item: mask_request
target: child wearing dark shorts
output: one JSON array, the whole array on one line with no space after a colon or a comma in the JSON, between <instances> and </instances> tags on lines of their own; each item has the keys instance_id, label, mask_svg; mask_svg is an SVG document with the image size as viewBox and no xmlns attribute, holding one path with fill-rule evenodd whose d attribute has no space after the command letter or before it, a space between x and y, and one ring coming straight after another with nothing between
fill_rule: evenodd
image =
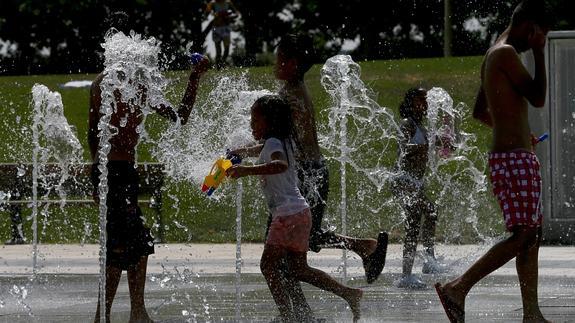
<instances>
[{"instance_id":1,"label":"child wearing dark shorts","mask_svg":"<svg viewBox=\"0 0 575 323\"><path fill-rule=\"evenodd\" d=\"M310 206L310 210L312 215L312 224L310 238L309 249L315 252L319 252L322 245L331 245L340 243L340 238L339 240L334 232L322 228L322 222L326 207L326 203L329 191L329 171L325 159L317 161L301 161L298 163L297 174L299 182L299 188L302 194Z\"/></svg>"},{"instance_id":2,"label":"child wearing dark shorts","mask_svg":"<svg viewBox=\"0 0 575 323\"><path fill-rule=\"evenodd\" d=\"M142 211L138 205L139 177L134 162L124 161L109 161L107 165L108 177L107 213L106 233L107 231L106 258L107 265L126 270L138 263L142 257L147 256L154 253L154 242L149 229L145 227L142 218ZM99 164L93 164L91 177L94 188L98 189L100 172L98 168Z\"/></svg>"},{"instance_id":3,"label":"child wearing dark shorts","mask_svg":"<svg viewBox=\"0 0 575 323\"><path fill-rule=\"evenodd\" d=\"M288 102L292 113L292 124L291 135L294 145L294 153L299 184L299 189L310 206L312 217L312 227L310 235L310 250L318 252L323 248L335 248L351 250L361 257L366 275L367 282L372 283L378 278L384 268L387 249L388 233L380 232L377 239L359 238L340 235L333 231L322 228L322 223L326 208L327 199L329 191L329 171L319 145L315 115L315 110L304 79L305 73L313 66L314 52L313 43L311 39L302 35L284 35L277 47L275 71L276 78L284 82L283 88L277 93Z\"/></svg>"}]
</instances>

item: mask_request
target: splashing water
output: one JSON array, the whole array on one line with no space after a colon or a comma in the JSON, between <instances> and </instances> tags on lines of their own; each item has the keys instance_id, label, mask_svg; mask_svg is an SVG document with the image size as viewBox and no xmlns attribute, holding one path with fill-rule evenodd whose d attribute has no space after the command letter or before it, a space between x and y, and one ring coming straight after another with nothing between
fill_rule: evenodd
<instances>
[{"instance_id":1,"label":"splashing water","mask_svg":"<svg viewBox=\"0 0 575 323\"><path fill-rule=\"evenodd\" d=\"M395 161L395 156L392 152L396 150L398 140L399 128L392 111L379 105L375 99L375 95L361 80L361 70L359 65L353 61L350 55L337 55L327 60L321 71L321 83L331 97L333 105L327 111L328 124L320 126L321 138L321 145L327 153L328 157L339 162L348 163L354 171L359 173L379 190L383 189L393 173L392 168Z\"/></svg>"},{"instance_id":2,"label":"splashing water","mask_svg":"<svg viewBox=\"0 0 575 323\"><path fill-rule=\"evenodd\" d=\"M253 90L249 85L246 73L238 76L227 76L220 78L205 100L201 105L196 104L187 125L183 127L172 126L162 133L152 148L152 153L158 161L165 164L167 173L173 180L200 183L216 159L225 154L226 149L234 148L253 143L249 122L250 118L250 108L258 98L271 92L264 90Z\"/></svg>"},{"instance_id":3,"label":"splashing water","mask_svg":"<svg viewBox=\"0 0 575 323\"><path fill-rule=\"evenodd\" d=\"M35 84L32 89L33 114L32 135L33 148L32 189L32 197L33 205L32 209L33 227L33 270L36 274L38 252L37 248L38 238L37 225L39 199L38 195L39 181L44 192L41 200L48 199L51 192L55 190L58 194L61 202L60 206L63 208L66 202L66 192L63 185L70 177L70 165L80 165L83 150L73 128L68 122L64 115L64 110L61 95L57 92L52 92L44 85ZM48 208L49 204L45 203L42 212L44 224L43 228L45 229L49 214Z\"/></svg>"},{"instance_id":4,"label":"splashing water","mask_svg":"<svg viewBox=\"0 0 575 323\"><path fill-rule=\"evenodd\" d=\"M32 309L26 302L26 300L28 296L28 290L27 286L21 285L13 285L8 291L11 296L17 300L17 304L21 307L25 309L28 315L28 316L33 317L34 315Z\"/></svg>"},{"instance_id":5,"label":"splashing water","mask_svg":"<svg viewBox=\"0 0 575 323\"><path fill-rule=\"evenodd\" d=\"M380 228L389 227L389 224L381 223L383 216L400 214L394 200L390 198L385 189L396 172L395 168L397 145L400 131L392 111L378 104L374 93L362 82L360 66L347 55L338 55L327 60L321 71L321 82L325 90L331 97L332 105L322 112L327 119L327 123L319 124L320 143L328 160L340 164L340 174L333 174L340 177L340 191L341 233L358 232L365 234L365 228ZM346 209L355 210L347 220ZM326 214L325 221L334 221Z\"/></svg>"},{"instance_id":6,"label":"splashing water","mask_svg":"<svg viewBox=\"0 0 575 323\"><path fill-rule=\"evenodd\" d=\"M79 162L83 149L77 137L74 127L69 124L64 114L64 109L61 96L58 92L51 92L45 85L36 84L32 89L32 94L34 103L35 123L42 135L42 161L47 161L53 157L59 164L68 165L72 162Z\"/></svg>"},{"instance_id":7,"label":"splashing water","mask_svg":"<svg viewBox=\"0 0 575 323\"><path fill-rule=\"evenodd\" d=\"M426 179L426 183L429 187L441 218L445 219L442 225L450 242L462 242L462 236L469 235L464 233L465 229L483 241L487 239L478 227L478 210L480 205L487 209L490 204L487 192L488 184L484 173L485 165L485 157L475 144L476 137L459 129L465 118L466 106L462 103L454 106L452 97L443 89L435 87L427 91L428 113L428 135L430 139L429 158L429 164L430 172Z\"/></svg>"},{"instance_id":8,"label":"splashing water","mask_svg":"<svg viewBox=\"0 0 575 323\"><path fill-rule=\"evenodd\" d=\"M360 67L349 56L339 55L329 59L322 69L321 82L332 100L332 106L323 112L327 117L327 124L320 125L321 143L328 159L340 165L340 191L341 233L346 234L346 224L353 231L365 234L367 228L383 228L394 231L402 222L403 212L398 200L392 197L389 190L391 182L397 174L396 159L402 152L399 144L400 129L394 113L390 109L380 106L376 101L374 93L360 80ZM486 192L487 184L483 170L485 166L483 155L474 144L476 137L457 129L463 121L465 105L461 104L454 106L453 101L447 92L440 88L433 88L427 94L428 106L429 170L425 178L428 193L437 205L441 223L446 231L442 238L447 242L461 242L463 236L470 235L486 240L477 226L479 205L490 205ZM453 144L454 149L446 151L440 143L440 138ZM347 220L345 209L355 210Z\"/></svg>"},{"instance_id":9,"label":"splashing water","mask_svg":"<svg viewBox=\"0 0 575 323\"><path fill-rule=\"evenodd\" d=\"M379 193L386 183L392 173L386 152L397 143L397 136L399 129L392 113L388 109L380 107L374 99L375 95L366 87L360 77L361 72L360 67L349 55L337 55L327 60L321 71L321 82L325 90L331 97L333 106L328 109L327 125L320 129L322 136L321 143L327 154L327 158L340 163L340 194L341 234L347 235L347 210L348 206L347 189L348 178L347 173L349 165L351 177L355 179L351 184L351 192L356 192L357 196L352 196L349 200L361 200L360 204L364 204L365 198L371 195L372 199L381 199L373 195ZM346 278L346 252L343 248L342 261L343 277ZM358 205L352 204L352 209L357 210ZM354 217L359 215L355 212Z\"/></svg>"},{"instance_id":10,"label":"splashing water","mask_svg":"<svg viewBox=\"0 0 575 323\"><path fill-rule=\"evenodd\" d=\"M140 119L135 130L139 137L138 143L147 136L144 125L147 116L153 112L152 108L160 105L171 106L164 98L163 93L166 83L158 68L158 55L160 51L160 42L153 38L146 39L137 34L132 33L128 36L120 32L112 31L106 35L104 44L105 68L100 86L101 92L100 118L98 123L99 137L98 154L99 184L100 252L100 303L105 305L106 245L106 233L107 195L108 191L107 178L107 171L108 155L111 150L110 139L122 131L117 127L126 127L127 123L122 118ZM112 116L121 112L125 113L117 126L113 124ZM119 111L118 106L120 102L128 106L128 111ZM102 305L101 319L105 318Z\"/></svg>"},{"instance_id":11,"label":"splashing water","mask_svg":"<svg viewBox=\"0 0 575 323\"><path fill-rule=\"evenodd\" d=\"M34 153L37 158L38 179L42 181L42 186L45 191L43 198L47 198L51 191L55 190L58 194L61 201L61 208L65 203L67 194L63 184L68 180L74 180L71 176L71 171L70 166L80 164L83 151L82 147L77 137L75 128L69 124L64 114L64 109L61 96L58 92L51 92L45 85L35 84L32 89L32 94L34 114L33 121L33 134ZM22 174L25 170L18 170L18 174ZM55 162L54 166L49 165Z\"/></svg>"},{"instance_id":12,"label":"splashing water","mask_svg":"<svg viewBox=\"0 0 575 323\"><path fill-rule=\"evenodd\" d=\"M213 204L235 206L236 248L236 273L235 277L236 297L236 317L239 321L241 314L240 304L241 292L241 255L243 200L243 182L250 183L250 193L262 194L253 179L243 179L234 185L230 183L220 186L212 197L208 199L199 189L204 177L216 159L225 154L226 150L253 144L254 142L250 129L250 108L258 98L271 92L264 90L254 90L249 85L246 73L239 75L229 75L216 80L215 85L201 105L197 103L186 126L171 125L157 138L149 138L154 144L150 146L154 158L165 165L167 174L172 181L192 184L192 191L180 192L187 197L201 195L196 201L201 201L199 205L191 205L192 208L208 207L215 210ZM209 318L211 311L206 299L202 300L203 311L192 312L188 309L194 304L185 305L178 292L171 296L172 303L189 307L181 314L185 317L192 315L202 315ZM164 269L161 280L171 281L180 279L177 268L173 271ZM194 209L183 211L181 216L194 215ZM261 206L253 214L258 215L262 213ZM180 197L170 196L176 203ZM221 211L232 215L227 208ZM252 196L250 201L259 199Z\"/></svg>"},{"instance_id":13,"label":"splashing water","mask_svg":"<svg viewBox=\"0 0 575 323\"><path fill-rule=\"evenodd\" d=\"M118 125L110 125L111 115L117 112L114 108L118 96L124 102L137 102L141 109L142 119L136 130L139 135L138 145L144 141L148 144L153 158L164 165L169 179L175 182L191 183L199 189L182 193L187 196L198 194L201 181L216 158L224 154L226 149L242 146L253 141L249 127L249 108L257 98L271 92L260 90L253 90L249 87L246 75L221 77L202 105L196 104L187 124L183 126L178 122L168 124L154 136L148 134L146 127L147 116L154 112L153 108L161 104L171 106L165 99L163 94L167 83L157 67L157 56L159 52L159 43L152 39L144 39L135 33L127 36L121 33L116 33L108 37L103 45L106 51L106 67L101 85L102 97L101 117L99 126L100 136L99 161L102 174L100 178L100 201L101 255L105 255L105 219L106 169L107 155L111 149L110 140L128 123L121 120ZM180 277L179 269L174 272L165 270L160 280L162 289L171 281ZM216 195L216 200L228 201L234 194L229 194L233 185L224 185ZM241 230L238 221L241 221L241 204L236 209L237 219L237 230ZM187 227L178 224L180 220L174 219L175 228L186 231ZM241 259L240 248L240 239L238 239L238 274ZM180 195L168 194L179 204ZM177 303L182 301L174 294L170 299ZM193 215L193 210L187 210L181 216ZM241 186L236 197L241 201ZM101 272L105 272L104 262L101 262ZM145 95L142 95L141 87L145 89Z\"/></svg>"}]
</instances>

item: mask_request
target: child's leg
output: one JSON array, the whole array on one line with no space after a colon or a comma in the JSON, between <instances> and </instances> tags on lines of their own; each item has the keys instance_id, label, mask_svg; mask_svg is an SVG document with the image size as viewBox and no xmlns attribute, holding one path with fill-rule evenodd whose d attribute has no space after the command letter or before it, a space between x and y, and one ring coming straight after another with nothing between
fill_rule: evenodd
<instances>
[{"instance_id":1,"label":"child's leg","mask_svg":"<svg viewBox=\"0 0 575 323\"><path fill-rule=\"evenodd\" d=\"M539 230L539 235L536 244L527 250L520 252L516 258L516 267L520 284L522 297L524 321L531 322L546 322L539 308L537 290L538 286L538 254L541 235L541 230Z\"/></svg>"},{"instance_id":2,"label":"child's leg","mask_svg":"<svg viewBox=\"0 0 575 323\"><path fill-rule=\"evenodd\" d=\"M301 184L299 187L302 194L310 206L310 210L312 215L312 228L310 234L310 251L318 252L324 247L350 250L354 252L364 259L373 253L377 246L377 240L373 239L361 239L340 235L322 228L322 223L325 212L327 199L329 194L329 173L327 167L316 169L308 169L306 170L298 169L298 174Z\"/></svg>"},{"instance_id":3,"label":"child's leg","mask_svg":"<svg viewBox=\"0 0 575 323\"><path fill-rule=\"evenodd\" d=\"M145 308L144 293L146 278L147 264L148 256L142 256L136 265L132 266L127 270L131 309L130 318L130 322L152 322Z\"/></svg>"},{"instance_id":4,"label":"child's leg","mask_svg":"<svg viewBox=\"0 0 575 323\"><path fill-rule=\"evenodd\" d=\"M283 320L288 322L292 321L294 317L289 297L287 291L287 285L282 274L282 263L286 257L286 253L284 249L280 247L266 244L262 256L260 264L260 268L265 278L269 288Z\"/></svg>"},{"instance_id":5,"label":"child's leg","mask_svg":"<svg viewBox=\"0 0 575 323\"><path fill-rule=\"evenodd\" d=\"M229 54L230 48L231 39L230 36L228 36L224 38L223 43L224 50L222 60L223 61L225 62Z\"/></svg>"},{"instance_id":6,"label":"child's leg","mask_svg":"<svg viewBox=\"0 0 575 323\"><path fill-rule=\"evenodd\" d=\"M111 266L106 266L106 299L105 312L106 322L110 322L110 317L111 309L119 283L121 276L122 270L119 268ZM100 294L98 294L98 300L96 313L94 323L100 323Z\"/></svg>"},{"instance_id":7,"label":"child's leg","mask_svg":"<svg viewBox=\"0 0 575 323\"><path fill-rule=\"evenodd\" d=\"M436 227L437 219L437 215L434 204L425 196L422 196L425 205L423 208L423 219L421 231L422 239L422 243L424 247L426 254L430 257L435 258L434 248L435 242Z\"/></svg>"},{"instance_id":8,"label":"child's leg","mask_svg":"<svg viewBox=\"0 0 575 323\"><path fill-rule=\"evenodd\" d=\"M321 289L332 292L333 293L347 301L353 313L354 322L360 318L360 301L364 293L359 289L350 288L341 284L323 271L307 266L307 252L289 252L288 257L287 258L290 264L291 273L293 274L296 279L310 284Z\"/></svg>"},{"instance_id":9,"label":"child's leg","mask_svg":"<svg viewBox=\"0 0 575 323\"><path fill-rule=\"evenodd\" d=\"M526 252L536 241L538 234L538 229L533 228L517 227L514 231L512 236L496 244L484 255L479 259L462 275L453 281L447 283L441 287L443 291L452 301L463 309L465 302L465 298L469 291L476 283L489 274L502 266L522 252Z\"/></svg>"},{"instance_id":10,"label":"child's leg","mask_svg":"<svg viewBox=\"0 0 575 323\"><path fill-rule=\"evenodd\" d=\"M282 276L285 281L287 285L287 291L290 301L291 299L292 308L296 315L301 314L305 317L311 317L313 313L306 299L301 286L300 282L294 279L292 275L289 274L288 262L284 260L279 268L282 272ZM273 219L273 215L269 213L266 230L265 236L267 241L268 234Z\"/></svg>"},{"instance_id":11,"label":"child's leg","mask_svg":"<svg viewBox=\"0 0 575 323\"><path fill-rule=\"evenodd\" d=\"M405 232L404 244L403 251L403 255L402 274L405 276L411 275L415 257L417 245L418 240L420 231L421 219L420 207L418 206L422 203L417 203L414 205L412 205L405 208L405 213L406 217L404 222Z\"/></svg>"},{"instance_id":12,"label":"child's leg","mask_svg":"<svg viewBox=\"0 0 575 323\"><path fill-rule=\"evenodd\" d=\"M313 312L310 307L306 299L301 286L301 283L293 277L294 276L287 271L284 276L285 282L286 282L287 292L291 301L292 308L296 321L310 321L313 317Z\"/></svg>"},{"instance_id":13,"label":"child's leg","mask_svg":"<svg viewBox=\"0 0 575 323\"><path fill-rule=\"evenodd\" d=\"M219 41L214 40L215 49L216 53L216 56L215 61L217 65L221 60L222 51L221 47L222 43L223 42Z\"/></svg>"},{"instance_id":14,"label":"child's leg","mask_svg":"<svg viewBox=\"0 0 575 323\"><path fill-rule=\"evenodd\" d=\"M377 246L377 239L369 239L355 238L320 229L324 231L323 232L315 234L317 240L321 241L319 243L322 247L326 247L338 249L344 249L352 251L363 259L364 259L370 255L374 252Z\"/></svg>"}]
</instances>

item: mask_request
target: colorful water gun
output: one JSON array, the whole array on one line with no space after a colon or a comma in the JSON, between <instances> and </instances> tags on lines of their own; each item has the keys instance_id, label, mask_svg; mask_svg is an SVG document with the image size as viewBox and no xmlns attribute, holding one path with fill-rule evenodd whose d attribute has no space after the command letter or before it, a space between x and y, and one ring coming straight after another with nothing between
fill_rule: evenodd
<instances>
[{"instance_id":1,"label":"colorful water gun","mask_svg":"<svg viewBox=\"0 0 575 323\"><path fill-rule=\"evenodd\" d=\"M226 176L226 171L234 165L241 163L241 158L239 155L231 154L228 152L226 158L222 157L216 160L211 169L209 174L205 178L202 187L202 192L207 192L207 196L211 196L217 187L225 180Z\"/></svg>"}]
</instances>

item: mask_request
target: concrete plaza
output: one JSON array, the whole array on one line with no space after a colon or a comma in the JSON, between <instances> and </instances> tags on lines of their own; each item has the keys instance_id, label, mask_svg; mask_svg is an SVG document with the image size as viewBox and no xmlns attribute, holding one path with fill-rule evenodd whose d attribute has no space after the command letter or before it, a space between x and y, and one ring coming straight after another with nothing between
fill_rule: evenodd
<instances>
[{"instance_id":1,"label":"concrete plaza","mask_svg":"<svg viewBox=\"0 0 575 323\"><path fill-rule=\"evenodd\" d=\"M259 269L259 259L264 246L260 244L243 244L241 278L238 286L235 265L236 246L232 244L163 244L156 246L156 254L150 257L146 290L147 305L152 317L159 322L269 322L276 314L275 306ZM39 245L37 276L32 277L31 245L0 246L0 322L89 322L93 320L98 290L98 245ZM371 285L365 283L361 261L352 254L348 254L346 270L347 282L351 285L363 288L365 294L362 304L362 322L448 322L432 286L435 281L446 281L464 271L470 263L484 253L488 246L478 245L452 246L439 246L437 252L452 269L452 273L440 276L420 275L428 283L429 289L411 290L398 289L394 285L401 271L401 245L390 245L386 267L378 281ZM542 247L540 253L539 292L542 311L552 322L575 322L575 247ZM521 300L514 260L489 276L473 289L466 301L467 322L521 322ZM327 322L351 322L351 314L344 301L330 294L303 283L309 303L317 316ZM319 254L309 253L310 264L331 274L339 279L343 279L342 253L338 250L323 250ZM112 318L114 322L128 322L129 302L127 282L123 276L114 305ZM422 260L418 259L414 272L420 272Z\"/></svg>"}]
</instances>

